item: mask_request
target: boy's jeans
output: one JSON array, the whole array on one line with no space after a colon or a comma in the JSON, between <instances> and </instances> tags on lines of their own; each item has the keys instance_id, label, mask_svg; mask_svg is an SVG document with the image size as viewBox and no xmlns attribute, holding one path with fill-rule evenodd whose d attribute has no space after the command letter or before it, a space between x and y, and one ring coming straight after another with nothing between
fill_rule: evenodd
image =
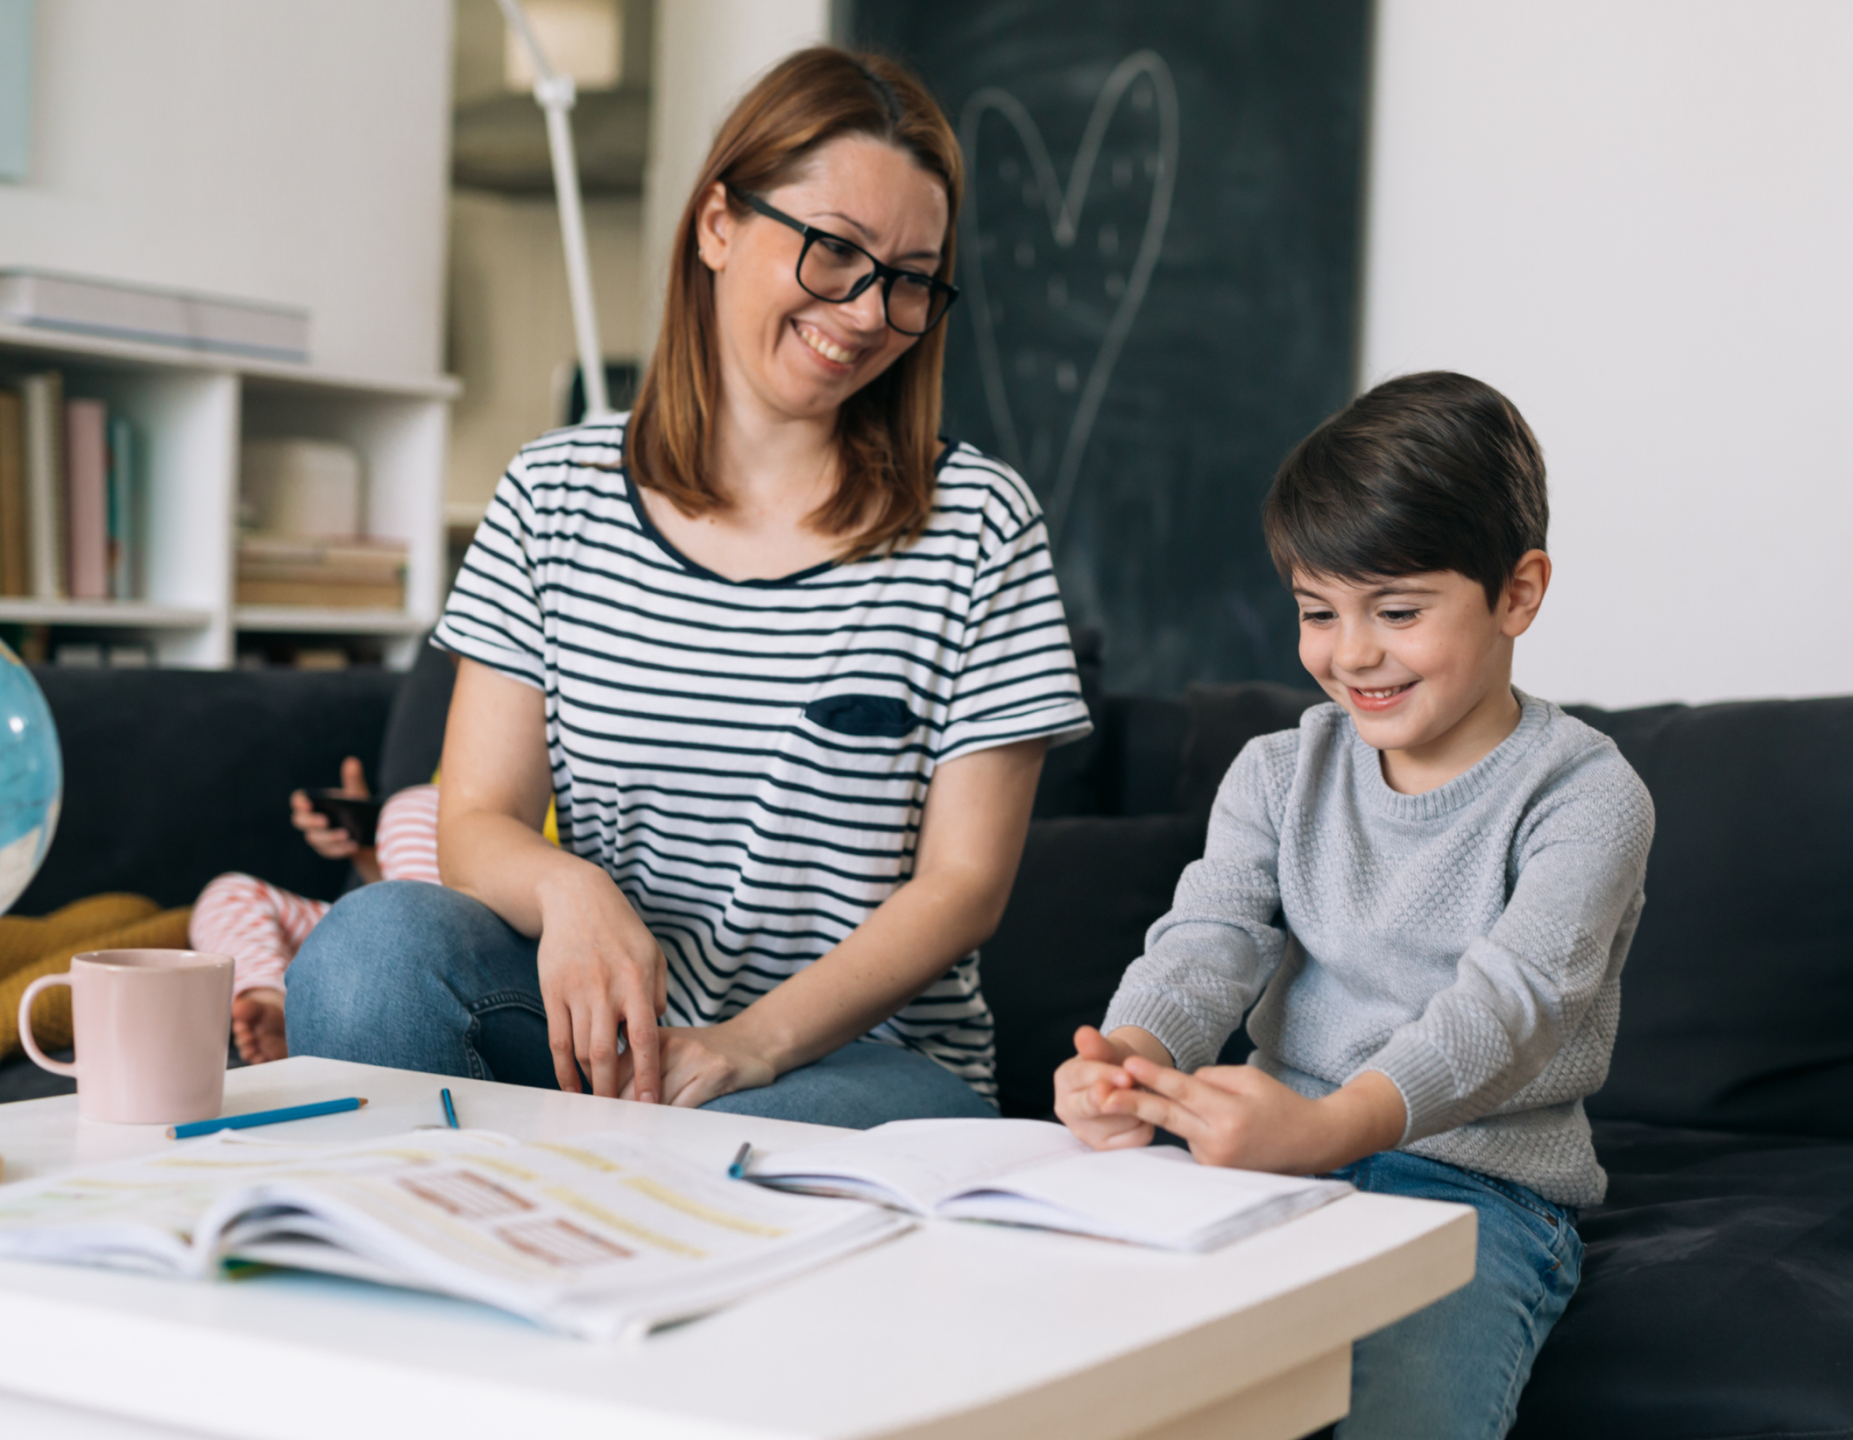
<instances>
[{"instance_id":1,"label":"boy's jeans","mask_svg":"<svg viewBox=\"0 0 1853 1440\"><path fill-rule=\"evenodd\" d=\"M1510 1429L1535 1357L1578 1285L1583 1254L1573 1211L1545 1200L1527 1188L1403 1152L1376 1154L1334 1173L1364 1191L1472 1205L1478 1212L1476 1274L1468 1285L1354 1345L1351 1411L1337 1427L1338 1440L1496 1440Z\"/></svg>"}]
</instances>

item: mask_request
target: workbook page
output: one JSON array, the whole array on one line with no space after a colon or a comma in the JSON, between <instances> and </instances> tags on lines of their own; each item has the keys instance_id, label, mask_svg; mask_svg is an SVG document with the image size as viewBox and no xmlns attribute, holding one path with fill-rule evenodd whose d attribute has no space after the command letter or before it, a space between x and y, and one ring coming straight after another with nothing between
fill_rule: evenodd
<instances>
[{"instance_id":1,"label":"workbook page","mask_svg":"<svg viewBox=\"0 0 1853 1440\"><path fill-rule=\"evenodd\" d=\"M753 1159L749 1174L754 1181L886 1201L926 1215L947 1198L1025 1167L1063 1157L1092 1153L1063 1126L1041 1121L1002 1119L892 1121L852 1136Z\"/></svg>"},{"instance_id":2,"label":"workbook page","mask_svg":"<svg viewBox=\"0 0 1853 1440\"><path fill-rule=\"evenodd\" d=\"M943 1202L938 1213L948 1218L987 1220L1065 1230L1155 1247L1189 1250L1209 1249L1304 1212L1350 1191L1346 1184L1201 1165L1179 1147L1163 1145L1069 1156L1014 1172L994 1182Z\"/></svg>"},{"instance_id":3,"label":"workbook page","mask_svg":"<svg viewBox=\"0 0 1853 1440\"><path fill-rule=\"evenodd\" d=\"M885 1210L764 1190L729 1180L644 1142L608 1133L561 1144L525 1144L487 1131L425 1131L349 1146L279 1144L224 1135L177 1146L165 1155L0 1192L0 1255L205 1275L224 1257L304 1268L439 1291L494 1305L566 1333L602 1339L700 1313L904 1230L910 1222Z\"/></svg>"},{"instance_id":4,"label":"workbook page","mask_svg":"<svg viewBox=\"0 0 1853 1440\"><path fill-rule=\"evenodd\" d=\"M485 1132L427 1132L372 1151L373 1164L334 1163L307 1167L224 1199L223 1254L358 1275L371 1265L415 1285L493 1304L548 1326L593 1338L619 1334L703 1311L895 1232L895 1218L842 1203L771 1193L704 1170L646 1143L611 1134L580 1137L571 1143L519 1143ZM317 1247L336 1249L363 1262L359 1268Z\"/></svg>"}]
</instances>

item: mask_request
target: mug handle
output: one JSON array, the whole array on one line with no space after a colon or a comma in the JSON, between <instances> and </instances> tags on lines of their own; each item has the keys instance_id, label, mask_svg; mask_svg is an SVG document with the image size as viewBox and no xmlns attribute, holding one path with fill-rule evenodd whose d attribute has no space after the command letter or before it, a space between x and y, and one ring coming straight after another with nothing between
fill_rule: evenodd
<instances>
[{"instance_id":1,"label":"mug handle","mask_svg":"<svg viewBox=\"0 0 1853 1440\"><path fill-rule=\"evenodd\" d=\"M20 1038L24 1049L33 1063L50 1072L73 1079L78 1075L78 1066L52 1060L40 1049L31 1032L30 1018L34 999L43 989L55 985L71 986L71 977L68 972L42 976L32 982L23 994L18 1017Z\"/></svg>"}]
</instances>

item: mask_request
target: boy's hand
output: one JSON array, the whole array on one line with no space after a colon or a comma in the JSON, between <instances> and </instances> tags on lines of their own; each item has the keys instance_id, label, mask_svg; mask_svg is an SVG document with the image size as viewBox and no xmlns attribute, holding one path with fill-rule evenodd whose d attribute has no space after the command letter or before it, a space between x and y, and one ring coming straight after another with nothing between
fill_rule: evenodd
<instances>
[{"instance_id":1,"label":"boy's hand","mask_svg":"<svg viewBox=\"0 0 1853 1440\"><path fill-rule=\"evenodd\" d=\"M1253 1065L1207 1067L1190 1076L1135 1055L1122 1065L1136 1086L1113 1090L1099 1107L1109 1115L1135 1119L1145 1126L1160 1126L1182 1138L1200 1163L1288 1174L1321 1174L1398 1144L1407 1123L1402 1095L1385 1075L1368 1071L1321 1100L1307 1099Z\"/></svg>"},{"instance_id":2,"label":"boy's hand","mask_svg":"<svg viewBox=\"0 0 1853 1440\"><path fill-rule=\"evenodd\" d=\"M1169 1061L1169 1054L1155 1037L1134 1027L1119 1027L1110 1038L1091 1026L1082 1026L1075 1034L1076 1055L1057 1069L1054 1082L1056 1115L1083 1141L1096 1150L1140 1147L1153 1141L1153 1126L1135 1114L1111 1113L1102 1107L1107 1097L1136 1084L1123 1065L1130 1058L1142 1053Z\"/></svg>"},{"instance_id":3,"label":"boy's hand","mask_svg":"<svg viewBox=\"0 0 1853 1440\"><path fill-rule=\"evenodd\" d=\"M290 796L291 823L304 834L305 840L318 855L331 860L351 859L365 881L372 883L381 879L375 847L361 847L344 829L333 826L327 817L314 809L306 793L299 789ZM368 798L370 794L360 759L349 756L342 763L340 792L354 798Z\"/></svg>"}]
</instances>

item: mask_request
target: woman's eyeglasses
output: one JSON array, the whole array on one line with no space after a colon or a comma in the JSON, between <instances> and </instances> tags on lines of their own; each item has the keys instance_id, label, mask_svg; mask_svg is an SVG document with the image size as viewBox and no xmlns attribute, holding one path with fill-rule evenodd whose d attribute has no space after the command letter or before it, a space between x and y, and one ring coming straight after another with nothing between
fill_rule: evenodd
<instances>
[{"instance_id":1,"label":"woman's eyeglasses","mask_svg":"<svg viewBox=\"0 0 1853 1440\"><path fill-rule=\"evenodd\" d=\"M848 303L860 297L872 284L881 283L887 324L896 331L913 337L927 334L940 322L960 293L957 287L925 274L887 265L854 243L807 224L779 210L757 196L728 186L728 191L755 212L797 231L804 239L796 270L799 285L811 296L830 303Z\"/></svg>"}]
</instances>

